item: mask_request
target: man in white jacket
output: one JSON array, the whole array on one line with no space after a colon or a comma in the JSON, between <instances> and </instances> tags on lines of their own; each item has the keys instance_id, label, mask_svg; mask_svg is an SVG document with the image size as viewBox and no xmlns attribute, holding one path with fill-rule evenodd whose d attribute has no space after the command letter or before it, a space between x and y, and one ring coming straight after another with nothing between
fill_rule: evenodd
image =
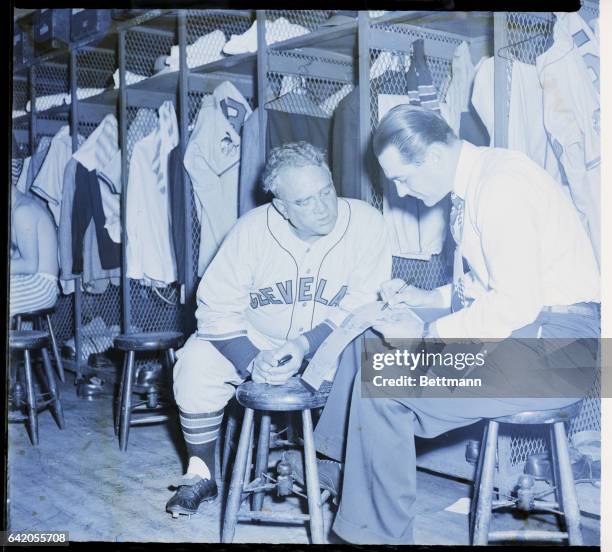
<instances>
[{"instance_id":1,"label":"man in white jacket","mask_svg":"<svg viewBox=\"0 0 612 552\"><path fill-rule=\"evenodd\" d=\"M297 142L273 149L268 157L263 178L264 188L274 196L272 203L254 209L241 218L231 230L204 274L197 292L197 331L177 354L178 360L174 370L174 390L189 456L188 470L165 509L174 515L195 513L201 503L217 496L214 469L214 455L225 406L235 392L235 388L249 376L256 382L282 384L300 369L303 359L312 356L322 342L354 309L377 299L381 283L390 277L392 259L381 214L365 202L337 197L329 169L320 150L305 142ZM346 396L335 401L333 388L326 408L346 412ZM279 366L279 360L291 354L291 361Z\"/></svg>"},{"instance_id":2,"label":"man in white jacket","mask_svg":"<svg viewBox=\"0 0 612 552\"><path fill-rule=\"evenodd\" d=\"M525 340L505 338L591 339L599 337L599 276L594 254L574 206L551 176L523 153L496 148L478 147L458 139L445 121L433 111L404 104L389 111L374 134L373 149L386 176L394 183L400 195L409 194L432 206L451 193L451 227L456 246L453 283L427 291L393 280L382 285L382 294L391 307L387 321L374 326L387 338L496 339L500 351L510 351L513 371L497 388L491 386L477 396L440 395L416 398L410 394L371 399L363 396L360 376L355 381L350 409L341 504L332 530L349 542L375 544L414 544L413 525L416 509L416 462L414 436L432 437L486 418L515 414L523 410L557 408L578 400L576 396L594 380L596 362L588 343L578 342L575 350L587 355L577 360L569 358L559 382L546 364L548 358L535 355ZM452 312L429 324L407 311L405 307L452 307ZM518 369L529 370L524 379L515 375ZM561 378L569 384L557 395ZM583 371L582 358L594 363ZM470 268L465 272L464 259Z\"/></svg>"}]
</instances>

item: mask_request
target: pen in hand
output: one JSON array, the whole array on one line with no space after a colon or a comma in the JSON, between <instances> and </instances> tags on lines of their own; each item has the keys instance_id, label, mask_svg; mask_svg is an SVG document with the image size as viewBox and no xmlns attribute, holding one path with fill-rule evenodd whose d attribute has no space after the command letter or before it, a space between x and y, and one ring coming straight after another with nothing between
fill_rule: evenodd
<instances>
[{"instance_id":1,"label":"pen in hand","mask_svg":"<svg viewBox=\"0 0 612 552\"><path fill-rule=\"evenodd\" d=\"M408 280L404 282L404 284L395 292L394 296L400 293L407 288L410 284L410 280ZM384 304L381 309L381 311L385 310L390 307L388 299Z\"/></svg>"}]
</instances>

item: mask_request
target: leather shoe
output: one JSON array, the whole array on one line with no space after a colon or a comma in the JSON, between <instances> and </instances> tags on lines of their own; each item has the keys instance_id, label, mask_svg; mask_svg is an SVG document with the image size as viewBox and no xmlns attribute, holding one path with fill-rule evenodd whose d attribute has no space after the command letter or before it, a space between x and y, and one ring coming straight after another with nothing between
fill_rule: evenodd
<instances>
[{"instance_id":1,"label":"leather shoe","mask_svg":"<svg viewBox=\"0 0 612 552\"><path fill-rule=\"evenodd\" d=\"M218 494L216 482L209 479L203 479L199 476L194 474L186 474L176 486L177 490L173 497L166 503L166 511L172 514L172 518L178 518L179 514L190 515L197 513L199 508L202 503L214 500Z\"/></svg>"},{"instance_id":2,"label":"leather shoe","mask_svg":"<svg viewBox=\"0 0 612 552\"><path fill-rule=\"evenodd\" d=\"M343 465L337 461L324 459L316 459L319 482L321 489L328 490L334 498L334 503L338 504L338 497L340 489ZM303 486L305 486L305 480L303 467L302 454L297 451L289 451L285 453L285 459L290 463L294 477Z\"/></svg>"}]
</instances>

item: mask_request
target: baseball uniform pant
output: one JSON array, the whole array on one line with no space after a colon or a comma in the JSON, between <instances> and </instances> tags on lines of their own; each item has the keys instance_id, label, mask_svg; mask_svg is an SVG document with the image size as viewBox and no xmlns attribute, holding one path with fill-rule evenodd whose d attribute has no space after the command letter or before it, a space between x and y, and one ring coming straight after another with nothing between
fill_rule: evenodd
<instances>
[{"instance_id":1,"label":"baseball uniform pant","mask_svg":"<svg viewBox=\"0 0 612 552\"><path fill-rule=\"evenodd\" d=\"M481 419L509 415L532 408L543 409L559 407L578 400L574 398L366 398L361 397L361 379L359 371L352 390L341 501L333 527L334 532L349 542L368 544L413 544L413 518L417 512L416 497L416 458L414 435L431 438L453 429L469 425ZM562 337L599 337L599 320L593 317L570 314L544 314L525 332L520 332L520 337L534 337L539 334Z\"/></svg>"},{"instance_id":2,"label":"baseball uniform pant","mask_svg":"<svg viewBox=\"0 0 612 552\"><path fill-rule=\"evenodd\" d=\"M220 431L225 406L234 395L236 387L244 381L232 364L209 342L192 335L181 349L177 351L177 361L174 368L174 394L179 410L181 424L186 442L192 445L202 445L217 439ZM315 443L318 451L341 462L343 457L352 385L359 366L360 341L356 340L345 349L340 359L339 367L326 405L318 421L315 432Z\"/></svg>"}]
</instances>

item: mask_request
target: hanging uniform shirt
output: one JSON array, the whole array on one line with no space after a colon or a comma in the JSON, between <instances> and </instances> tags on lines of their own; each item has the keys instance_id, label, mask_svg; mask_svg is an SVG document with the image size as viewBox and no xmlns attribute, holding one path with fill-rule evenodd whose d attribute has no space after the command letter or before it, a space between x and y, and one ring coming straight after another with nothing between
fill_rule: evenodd
<instances>
[{"instance_id":1,"label":"hanging uniform shirt","mask_svg":"<svg viewBox=\"0 0 612 552\"><path fill-rule=\"evenodd\" d=\"M221 243L237 218L238 210L238 189L241 148L240 130L245 119L252 111L247 102L234 85L226 81L219 85L211 95L204 96L194 129L189 141L184 159L184 165L190 177L197 200L197 215L201 225L201 236L198 265L198 276L202 275L217 251Z\"/></svg>"},{"instance_id":2,"label":"hanging uniform shirt","mask_svg":"<svg viewBox=\"0 0 612 552\"><path fill-rule=\"evenodd\" d=\"M173 103L166 100L159 108L159 121L158 128L134 145L130 162L127 194L126 199L126 236L127 276L144 284L162 287L176 280L176 263L171 241L170 224L168 169L168 160L171 150L178 145L178 126Z\"/></svg>"},{"instance_id":3,"label":"hanging uniform shirt","mask_svg":"<svg viewBox=\"0 0 612 552\"><path fill-rule=\"evenodd\" d=\"M287 222L272 205L261 206L242 216L229 234L201 280L197 295L198 337L210 340L224 340L246 335L258 349L274 348L324 322L334 327L341 323L353 309L377 299L380 284L391 276L391 257L383 221L379 212L364 201L338 198L338 220L333 230L312 243L304 242L296 236Z\"/></svg>"},{"instance_id":4,"label":"hanging uniform shirt","mask_svg":"<svg viewBox=\"0 0 612 552\"><path fill-rule=\"evenodd\" d=\"M44 161L51 144L52 138L48 136L42 136L39 141L33 156L25 158L23 167L16 185L20 191L25 194L29 193L30 188Z\"/></svg>"},{"instance_id":5,"label":"hanging uniform shirt","mask_svg":"<svg viewBox=\"0 0 612 552\"><path fill-rule=\"evenodd\" d=\"M508 122L507 148L525 153L542 167L558 182L562 182L557 158L549 141L544 125L542 91L535 67L518 61L512 61L512 70ZM472 103L490 136L490 145L494 145L494 58L490 57L480 62L476 69L472 97Z\"/></svg>"},{"instance_id":6,"label":"hanging uniform shirt","mask_svg":"<svg viewBox=\"0 0 612 552\"><path fill-rule=\"evenodd\" d=\"M557 19L553 30L554 44L536 59L536 65L543 91L544 113L544 123L554 148L559 157L569 184L572 198L590 237L598 263L601 255L600 203L600 105L599 82L599 44L591 29L577 13L556 13Z\"/></svg>"},{"instance_id":7,"label":"hanging uniform shirt","mask_svg":"<svg viewBox=\"0 0 612 552\"><path fill-rule=\"evenodd\" d=\"M46 201L55 221L58 226L60 216L62 192L65 168L72 155L72 138L70 134L69 126L65 125L56 134L51 141L49 149L39 170L30 187L31 191L39 196Z\"/></svg>"},{"instance_id":8,"label":"hanging uniform shirt","mask_svg":"<svg viewBox=\"0 0 612 552\"><path fill-rule=\"evenodd\" d=\"M432 255L440 254L443 248L446 236L446 221L449 203L446 199L429 208L420 200L411 196L399 197L395 184L382 176L383 180L383 214L392 245L392 251L394 256L412 259L429 260ZM425 59L423 39L413 42L413 53L410 66L406 75L407 96L378 95L379 120L390 108L402 103L424 106L440 114L437 93Z\"/></svg>"}]
</instances>

